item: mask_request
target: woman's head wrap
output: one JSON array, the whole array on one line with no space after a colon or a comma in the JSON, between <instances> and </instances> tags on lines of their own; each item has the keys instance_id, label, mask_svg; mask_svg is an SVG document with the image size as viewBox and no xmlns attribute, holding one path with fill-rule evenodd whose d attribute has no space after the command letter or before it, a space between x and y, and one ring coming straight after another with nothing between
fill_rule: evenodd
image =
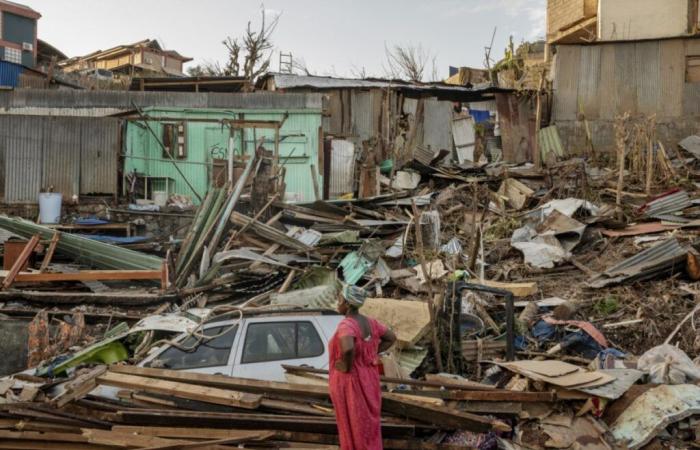
<instances>
[{"instance_id":1,"label":"woman's head wrap","mask_svg":"<svg viewBox=\"0 0 700 450\"><path fill-rule=\"evenodd\" d=\"M367 293L364 289L351 285L347 284L343 284L341 292L343 297L348 304L357 308L362 307L367 297Z\"/></svg>"}]
</instances>

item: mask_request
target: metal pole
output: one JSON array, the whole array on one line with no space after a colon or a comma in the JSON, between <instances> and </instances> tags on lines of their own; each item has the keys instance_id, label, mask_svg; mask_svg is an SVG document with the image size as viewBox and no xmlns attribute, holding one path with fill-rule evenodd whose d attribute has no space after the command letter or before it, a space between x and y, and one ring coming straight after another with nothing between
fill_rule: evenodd
<instances>
[{"instance_id":1,"label":"metal pole","mask_svg":"<svg viewBox=\"0 0 700 450\"><path fill-rule=\"evenodd\" d=\"M200 203L202 202L202 198L188 180L180 169L175 159L168 148L164 146L164 145L160 139L153 130L146 120L145 116L139 107L132 101L132 104L141 118L144 119L143 122L161 148L167 155L170 159L178 173L183 179L187 185L197 198Z\"/></svg>"}]
</instances>

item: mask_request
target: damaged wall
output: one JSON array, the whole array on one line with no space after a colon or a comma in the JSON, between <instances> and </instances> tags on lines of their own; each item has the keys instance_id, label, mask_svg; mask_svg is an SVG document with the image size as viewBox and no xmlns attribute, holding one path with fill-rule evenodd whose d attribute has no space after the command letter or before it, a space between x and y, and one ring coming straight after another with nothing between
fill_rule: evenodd
<instances>
[{"instance_id":1,"label":"damaged wall","mask_svg":"<svg viewBox=\"0 0 700 450\"><path fill-rule=\"evenodd\" d=\"M695 75L692 64L700 53L700 40L690 39L670 39L672 40L558 46L555 63L553 119L559 129L564 147L573 152L586 148L586 136L583 118L588 121L596 151L614 151L613 123L616 116L628 112L633 117L656 115L659 137L664 144L674 146L683 138L700 130L700 76Z\"/></svg>"},{"instance_id":2,"label":"damaged wall","mask_svg":"<svg viewBox=\"0 0 700 450\"><path fill-rule=\"evenodd\" d=\"M218 122L187 122L188 119L237 119L267 121L281 121L288 114L280 131L280 160L286 169L287 199L293 201L313 201L314 193L310 166L322 167L319 160L319 130L321 126L321 109L287 110L223 110L203 109L193 110L177 108L160 108L146 110L149 116L181 119L185 125L186 157L177 159L178 166L198 194L203 197L215 181L214 159L226 160L228 152L229 129ZM124 174L133 171L158 177L168 177L173 181L169 192L189 196L194 202L198 203L195 195L167 157L148 129L140 122L132 121L127 124L125 147ZM234 154L251 154L260 138L265 137L264 147L271 152L274 148L274 131L261 129L246 129L242 136L238 130L234 138ZM154 121L148 123L159 137L163 134L163 124ZM164 182L155 186L159 190L165 190Z\"/></svg>"}]
</instances>

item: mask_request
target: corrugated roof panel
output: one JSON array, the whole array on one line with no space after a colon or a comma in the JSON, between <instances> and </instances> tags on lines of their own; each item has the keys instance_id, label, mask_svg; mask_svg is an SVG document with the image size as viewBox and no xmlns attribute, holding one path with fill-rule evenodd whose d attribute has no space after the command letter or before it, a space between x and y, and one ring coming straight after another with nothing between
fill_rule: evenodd
<instances>
[{"instance_id":1,"label":"corrugated roof panel","mask_svg":"<svg viewBox=\"0 0 700 450\"><path fill-rule=\"evenodd\" d=\"M563 157L565 152L561 141L557 126L553 125L542 129L538 132L539 146L542 160L547 161L547 155L551 153L555 154L558 157Z\"/></svg>"}]
</instances>

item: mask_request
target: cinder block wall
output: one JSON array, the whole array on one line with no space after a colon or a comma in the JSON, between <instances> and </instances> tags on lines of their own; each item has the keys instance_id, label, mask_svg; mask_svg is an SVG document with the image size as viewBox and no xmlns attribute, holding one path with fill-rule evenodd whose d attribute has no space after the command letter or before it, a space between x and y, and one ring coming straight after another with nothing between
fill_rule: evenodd
<instances>
[{"instance_id":1,"label":"cinder block wall","mask_svg":"<svg viewBox=\"0 0 700 450\"><path fill-rule=\"evenodd\" d=\"M585 6L586 0L548 0L547 7L547 34L548 38L552 35L557 33L563 28L577 21L582 20L585 16Z\"/></svg>"},{"instance_id":2,"label":"cinder block wall","mask_svg":"<svg viewBox=\"0 0 700 450\"><path fill-rule=\"evenodd\" d=\"M548 0L547 5L547 36L548 40L562 29L572 25L580 21L597 15L598 9L598 0Z\"/></svg>"}]
</instances>

